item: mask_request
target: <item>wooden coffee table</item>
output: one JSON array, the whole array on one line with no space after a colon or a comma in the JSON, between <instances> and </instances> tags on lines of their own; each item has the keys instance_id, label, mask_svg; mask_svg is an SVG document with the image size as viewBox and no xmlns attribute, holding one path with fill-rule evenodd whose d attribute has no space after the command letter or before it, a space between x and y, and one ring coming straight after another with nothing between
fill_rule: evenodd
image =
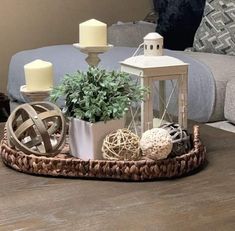
<instances>
[{"instance_id":1,"label":"wooden coffee table","mask_svg":"<svg viewBox=\"0 0 235 231\"><path fill-rule=\"evenodd\" d=\"M71 230L136 230L148 230L152 231L159 230L178 230L182 231L197 230L203 231L208 230L230 231L235 230L235 134L227 132L207 126L201 125L201 136L208 150L207 158L209 163L202 171L190 176L172 180L136 183L72 179L34 176L20 173L7 167L0 161L0 231L19 230ZM4 124L0 124L1 137Z\"/></svg>"}]
</instances>

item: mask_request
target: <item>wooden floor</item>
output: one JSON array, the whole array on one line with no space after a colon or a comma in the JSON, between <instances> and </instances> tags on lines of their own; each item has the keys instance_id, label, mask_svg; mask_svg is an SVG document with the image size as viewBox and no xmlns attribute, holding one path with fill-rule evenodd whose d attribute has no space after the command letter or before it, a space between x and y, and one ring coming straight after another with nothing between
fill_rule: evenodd
<instances>
[{"instance_id":1,"label":"wooden floor","mask_svg":"<svg viewBox=\"0 0 235 231\"><path fill-rule=\"evenodd\" d=\"M195 231L235 231L235 134L202 125L201 130L202 138L208 149L208 164L202 171L190 176L172 180L135 183L71 179L40 177L20 173L7 167L0 161L0 231L9 231L13 230L24 231L45 230L94 231L98 230L125 231L137 230L158 231ZM1 132L4 125L0 125Z\"/></svg>"}]
</instances>

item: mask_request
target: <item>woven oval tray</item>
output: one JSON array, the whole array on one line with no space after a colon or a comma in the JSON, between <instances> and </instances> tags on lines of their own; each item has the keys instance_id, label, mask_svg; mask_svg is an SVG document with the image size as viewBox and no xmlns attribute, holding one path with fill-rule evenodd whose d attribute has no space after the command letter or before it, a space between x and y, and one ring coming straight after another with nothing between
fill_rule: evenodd
<instances>
[{"instance_id":1,"label":"woven oval tray","mask_svg":"<svg viewBox=\"0 0 235 231\"><path fill-rule=\"evenodd\" d=\"M138 181L157 179L168 179L183 176L188 174L202 166L205 162L206 149L202 144L199 137L199 127L194 125L193 134L193 149L186 154L172 158L157 161L151 160L127 161L117 161L95 160L84 161L69 155L69 149L67 144L65 146L61 153L53 157L30 155L24 154L23 152L12 149L8 146L7 142L6 131L2 141L1 142L0 152L3 162L14 169L25 173L50 176L54 176L88 178L111 179L123 180Z\"/></svg>"}]
</instances>

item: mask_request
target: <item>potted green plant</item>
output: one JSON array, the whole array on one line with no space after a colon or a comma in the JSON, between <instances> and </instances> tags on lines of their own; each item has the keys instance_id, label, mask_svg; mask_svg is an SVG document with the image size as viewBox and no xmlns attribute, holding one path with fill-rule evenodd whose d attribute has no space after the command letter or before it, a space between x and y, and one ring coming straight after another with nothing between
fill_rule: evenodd
<instances>
[{"instance_id":1,"label":"potted green plant","mask_svg":"<svg viewBox=\"0 0 235 231\"><path fill-rule=\"evenodd\" d=\"M92 159L102 159L101 147L104 138L108 133L124 126L124 115L133 102L137 102L144 99L145 89L138 84L133 82L127 73L116 71L108 71L95 67L90 67L86 72L78 71L73 74L67 74L60 85L54 88L51 94L51 100L55 102L60 98L63 97L65 101L65 106L63 110L70 119L69 137L70 143L70 150L72 155L85 160Z\"/></svg>"}]
</instances>

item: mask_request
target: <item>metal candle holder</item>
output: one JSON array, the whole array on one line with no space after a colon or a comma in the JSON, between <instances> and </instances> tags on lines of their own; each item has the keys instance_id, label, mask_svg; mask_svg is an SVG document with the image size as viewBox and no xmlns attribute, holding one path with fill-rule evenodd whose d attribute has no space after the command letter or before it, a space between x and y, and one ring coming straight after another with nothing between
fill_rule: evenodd
<instances>
[{"instance_id":1,"label":"metal candle holder","mask_svg":"<svg viewBox=\"0 0 235 231\"><path fill-rule=\"evenodd\" d=\"M83 53L87 54L86 62L87 62L89 66L98 66L100 59L98 55L103 53L107 51L114 46L110 44L109 44L105 46L82 46L78 43L72 45L78 49Z\"/></svg>"}]
</instances>

